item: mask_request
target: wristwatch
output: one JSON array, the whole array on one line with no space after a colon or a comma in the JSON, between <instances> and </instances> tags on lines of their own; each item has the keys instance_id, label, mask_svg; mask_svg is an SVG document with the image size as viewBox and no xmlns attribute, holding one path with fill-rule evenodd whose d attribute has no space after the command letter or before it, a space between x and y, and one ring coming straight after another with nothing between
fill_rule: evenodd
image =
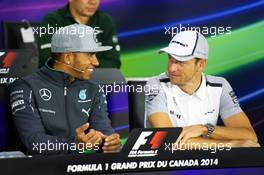
<instances>
[{"instance_id":1,"label":"wristwatch","mask_svg":"<svg viewBox=\"0 0 264 175\"><path fill-rule=\"evenodd\" d=\"M201 135L205 138L211 137L210 136L213 132L215 130L215 126L209 123L208 123L204 125L207 129L207 134Z\"/></svg>"}]
</instances>

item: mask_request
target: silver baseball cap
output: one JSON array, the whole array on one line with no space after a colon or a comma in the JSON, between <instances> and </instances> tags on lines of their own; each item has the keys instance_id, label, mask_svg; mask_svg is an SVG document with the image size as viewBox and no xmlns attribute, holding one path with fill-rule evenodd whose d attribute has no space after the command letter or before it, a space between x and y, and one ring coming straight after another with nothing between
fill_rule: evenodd
<instances>
[{"instance_id":1,"label":"silver baseball cap","mask_svg":"<svg viewBox=\"0 0 264 175\"><path fill-rule=\"evenodd\" d=\"M99 33L95 29L89 26L81 24L74 24L63 27L62 27L53 34L51 42L51 52L54 53L75 52L97 52L106 51L112 49L112 46L102 46L97 42L96 35Z\"/></svg>"},{"instance_id":2,"label":"silver baseball cap","mask_svg":"<svg viewBox=\"0 0 264 175\"><path fill-rule=\"evenodd\" d=\"M168 47L163 48L159 50L159 53L163 53L165 52L169 54L175 59L181 61L187 61L194 58L194 57L202 59L208 59L209 50L208 47L208 43L206 39L203 35L196 31L183 31L178 33L174 36L170 42Z\"/></svg>"}]
</instances>

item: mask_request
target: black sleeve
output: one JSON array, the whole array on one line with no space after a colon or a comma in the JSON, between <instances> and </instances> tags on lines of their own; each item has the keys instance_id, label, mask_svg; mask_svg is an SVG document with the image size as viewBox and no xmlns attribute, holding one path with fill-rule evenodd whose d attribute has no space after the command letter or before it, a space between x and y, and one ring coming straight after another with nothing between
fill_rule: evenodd
<instances>
[{"instance_id":1,"label":"black sleeve","mask_svg":"<svg viewBox=\"0 0 264 175\"><path fill-rule=\"evenodd\" d=\"M103 134L110 135L115 132L114 131L113 128L112 128L110 120L108 116L107 105L106 96L102 93L100 92L96 94L94 103L93 103L91 115L90 121L91 127L97 130L102 132Z\"/></svg>"},{"instance_id":2,"label":"black sleeve","mask_svg":"<svg viewBox=\"0 0 264 175\"><path fill-rule=\"evenodd\" d=\"M31 154L55 154L75 152L75 150L71 151L68 149L73 142L74 144L75 138L62 138L54 136L47 134L40 115L35 103L34 99L34 95L32 90L28 84L23 80L19 79L14 82L10 87L10 96L12 112L15 125L22 142ZM60 147L57 146L61 143Z\"/></svg>"}]
</instances>

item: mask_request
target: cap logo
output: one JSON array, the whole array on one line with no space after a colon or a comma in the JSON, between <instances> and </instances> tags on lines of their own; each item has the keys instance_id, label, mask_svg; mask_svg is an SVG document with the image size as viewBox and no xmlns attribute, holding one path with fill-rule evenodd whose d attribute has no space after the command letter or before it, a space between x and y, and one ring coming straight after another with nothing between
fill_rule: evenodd
<instances>
[{"instance_id":1,"label":"cap logo","mask_svg":"<svg viewBox=\"0 0 264 175\"><path fill-rule=\"evenodd\" d=\"M183 47L188 47L188 44L184 44L178 41L174 41L176 40L172 41L172 43L175 43L181 45Z\"/></svg>"}]
</instances>

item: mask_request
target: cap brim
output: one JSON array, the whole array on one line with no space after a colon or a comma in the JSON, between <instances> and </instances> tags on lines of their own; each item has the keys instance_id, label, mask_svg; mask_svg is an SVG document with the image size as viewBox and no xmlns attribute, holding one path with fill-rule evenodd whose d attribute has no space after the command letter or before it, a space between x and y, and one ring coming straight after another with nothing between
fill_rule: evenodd
<instances>
[{"instance_id":1,"label":"cap brim","mask_svg":"<svg viewBox=\"0 0 264 175\"><path fill-rule=\"evenodd\" d=\"M194 58L194 56L190 55L192 56L179 56L174 53L173 49L169 47L167 47L160 49L158 52L159 54L164 53L164 52L169 54L175 59L179 61L186 61L190 60Z\"/></svg>"},{"instance_id":2,"label":"cap brim","mask_svg":"<svg viewBox=\"0 0 264 175\"><path fill-rule=\"evenodd\" d=\"M99 46L99 47L87 49L75 49L77 50L73 49L57 48L51 48L51 52L53 53L57 53L72 52L82 52L86 53L93 52L101 52L105 51L110 50L114 47L110 46Z\"/></svg>"},{"instance_id":3,"label":"cap brim","mask_svg":"<svg viewBox=\"0 0 264 175\"><path fill-rule=\"evenodd\" d=\"M99 46L99 47L92 49L80 51L81 52L101 52L105 51L110 50L114 47L110 46Z\"/></svg>"}]
</instances>

